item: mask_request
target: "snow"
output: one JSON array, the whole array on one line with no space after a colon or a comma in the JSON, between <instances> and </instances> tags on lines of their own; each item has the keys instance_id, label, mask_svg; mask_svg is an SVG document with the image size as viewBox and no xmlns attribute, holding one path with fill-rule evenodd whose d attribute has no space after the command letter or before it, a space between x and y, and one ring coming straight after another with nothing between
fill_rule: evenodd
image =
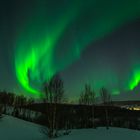
<instances>
[{"instance_id":1,"label":"snow","mask_svg":"<svg viewBox=\"0 0 140 140\"><path fill-rule=\"evenodd\" d=\"M72 133L68 136L64 136L57 139L58 140L140 140L140 131L130 130L131 129L115 128L111 128L108 130L105 128L99 128L95 129L89 129L73 130Z\"/></svg>"},{"instance_id":2,"label":"snow","mask_svg":"<svg viewBox=\"0 0 140 140\"><path fill-rule=\"evenodd\" d=\"M0 140L48 140L44 135L40 133L40 126L36 124L21 120L20 119L9 116L4 116L0 122ZM140 140L140 131L133 130L120 128L111 128L108 130L105 129L107 128L99 128L95 129L86 129L72 130L72 132L68 135L60 137L54 140L119 140L126 140L124 139L131 140Z\"/></svg>"},{"instance_id":3,"label":"snow","mask_svg":"<svg viewBox=\"0 0 140 140\"><path fill-rule=\"evenodd\" d=\"M42 134L40 132L40 126L33 123L32 123L9 116L4 116L0 122L0 140L41 140L42 138Z\"/></svg>"}]
</instances>

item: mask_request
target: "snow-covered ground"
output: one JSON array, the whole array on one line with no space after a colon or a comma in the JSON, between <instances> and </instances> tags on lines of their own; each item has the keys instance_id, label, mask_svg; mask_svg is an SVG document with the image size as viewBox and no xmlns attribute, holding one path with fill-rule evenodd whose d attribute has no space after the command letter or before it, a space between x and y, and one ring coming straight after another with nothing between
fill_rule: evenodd
<instances>
[{"instance_id":1,"label":"snow-covered ground","mask_svg":"<svg viewBox=\"0 0 140 140\"><path fill-rule=\"evenodd\" d=\"M0 140L47 140L47 139L44 135L40 133L40 126L36 124L24 121L10 116L4 116L0 122ZM107 130L104 128L99 128L95 129L88 129L74 130L69 134L71 135L63 136L56 139L59 140L126 140L140 140L140 131L131 130L127 129L113 128L109 128L111 129Z\"/></svg>"},{"instance_id":2,"label":"snow-covered ground","mask_svg":"<svg viewBox=\"0 0 140 140\"><path fill-rule=\"evenodd\" d=\"M0 140L41 140L42 136L42 134L40 132L40 126L33 123L28 122L20 119L9 116L4 116L0 122Z\"/></svg>"},{"instance_id":3,"label":"snow-covered ground","mask_svg":"<svg viewBox=\"0 0 140 140\"><path fill-rule=\"evenodd\" d=\"M98 129L93 130L95 129L89 129L75 130L68 136L64 136L60 138L56 139L59 140L140 140L140 131L131 130L127 129L113 128L109 128L111 129L107 130L104 128L96 128Z\"/></svg>"}]
</instances>

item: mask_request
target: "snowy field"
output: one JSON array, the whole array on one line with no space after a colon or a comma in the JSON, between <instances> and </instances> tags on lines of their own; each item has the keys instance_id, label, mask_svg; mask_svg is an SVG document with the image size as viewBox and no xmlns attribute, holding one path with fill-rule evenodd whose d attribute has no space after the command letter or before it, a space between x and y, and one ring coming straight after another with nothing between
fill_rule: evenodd
<instances>
[{"instance_id":1,"label":"snowy field","mask_svg":"<svg viewBox=\"0 0 140 140\"><path fill-rule=\"evenodd\" d=\"M9 116L4 116L0 122L0 140L42 140L41 137L42 139L42 134L41 134L39 129L40 129L39 125L36 125L36 124L25 121Z\"/></svg>"},{"instance_id":2,"label":"snowy field","mask_svg":"<svg viewBox=\"0 0 140 140\"><path fill-rule=\"evenodd\" d=\"M40 132L40 126L35 124L18 119L10 116L5 116L0 122L0 140L47 140ZM104 128L99 128L95 129L88 129L74 130L67 136L63 136L59 138L56 139L59 140L126 140L140 140L140 131L131 130L127 129L113 128L109 128L111 129L107 130Z\"/></svg>"},{"instance_id":3,"label":"snowy field","mask_svg":"<svg viewBox=\"0 0 140 140\"><path fill-rule=\"evenodd\" d=\"M74 130L69 136L65 136L57 139L58 140L140 140L140 131L131 130L127 129L113 128L112 128L108 130L107 130L104 128L96 128L98 129L93 130L95 129L88 129L78 130Z\"/></svg>"}]
</instances>

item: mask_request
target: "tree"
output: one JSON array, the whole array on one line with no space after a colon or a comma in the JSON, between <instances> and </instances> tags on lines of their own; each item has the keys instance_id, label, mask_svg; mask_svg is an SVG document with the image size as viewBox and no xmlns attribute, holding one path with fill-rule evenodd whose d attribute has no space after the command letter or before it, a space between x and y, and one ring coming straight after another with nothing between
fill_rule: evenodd
<instances>
[{"instance_id":1,"label":"tree","mask_svg":"<svg viewBox=\"0 0 140 140\"><path fill-rule=\"evenodd\" d=\"M111 102L111 96L106 88L102 87L104 88L101 88L100 92L101 100L104 106L105 110L105 114L106 124L106 128L109 129L109 118L107 106L109 106Z\"/></svg>"},{"instance_id":2,"label":"tree","mask_svg":"<svg viewBox=\"0 0 140 140\"><path fill-rule=\"evenodd\" d=\"M27 98L23 95L16 95L14 96L14 100L13 107L14 105L13 113L12 114L17 117L23 117L24 112L25 113L23 109L23 105L24 107L27 103Z\"/></svg>"},{"instance_id":3,"label":"tree","mask_svg":"<svg viewBox=\"0 0 140 140\"><path fill-rule=\"evenodd\" d=\"M90 85L87 85L86 83L84 90L81 94L79 99L79 103L85 105L91 105L91 110L92 114L91 112L92 116L92 126L95 127L94 121L95 111L94 113L95 99L95 95L96 95L94 91L94 90L91 89Z\"/></svg>"},{"instance_id":4,"label":"tree","mask_svg":"<svg viewBox=\"0 0 140 140\"><path fill-rule=\"evenodd\" d=\"M59 75L55 75L51 80L44 85L45 96L45 100L44 101L46 102L47 108L45 109L49 110L46 112L48 112L47 116L48 120L47 119L49 129L47 129L47 133L50 138L55 137L57 137L58 133L57 135L58 130L59 118L58 105L63 102L64 93L63 82L60 77ZM42 131L45 132L46 135L46 129L45 129Z\"/></svg>"}]
</instances>

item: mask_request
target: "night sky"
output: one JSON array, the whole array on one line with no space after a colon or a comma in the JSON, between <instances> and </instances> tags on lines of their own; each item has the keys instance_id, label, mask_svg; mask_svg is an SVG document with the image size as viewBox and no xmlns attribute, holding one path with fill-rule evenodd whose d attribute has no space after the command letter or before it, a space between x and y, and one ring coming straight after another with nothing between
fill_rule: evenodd
<instances>
[{"instance_id":1,"label":"night sky","mask_svg":"<svg viewBox=\"0 0 140 140\"><path fill-rule=\"evenodd\" d=\"M115 98L121 100L136 99L140 98L140 19L140 0L106 0L108 1L100 0L22 0L4 0L0 2L0 51L0 89L22 94L29 95L33 97L39 97L42 93L42 84L50 79L54 74L59 73L64 81L65 89L67 96L74 99L80 94L85 84L90 84L97 93L102 86L106 87Z\"/></svg>"}]
</instances>

